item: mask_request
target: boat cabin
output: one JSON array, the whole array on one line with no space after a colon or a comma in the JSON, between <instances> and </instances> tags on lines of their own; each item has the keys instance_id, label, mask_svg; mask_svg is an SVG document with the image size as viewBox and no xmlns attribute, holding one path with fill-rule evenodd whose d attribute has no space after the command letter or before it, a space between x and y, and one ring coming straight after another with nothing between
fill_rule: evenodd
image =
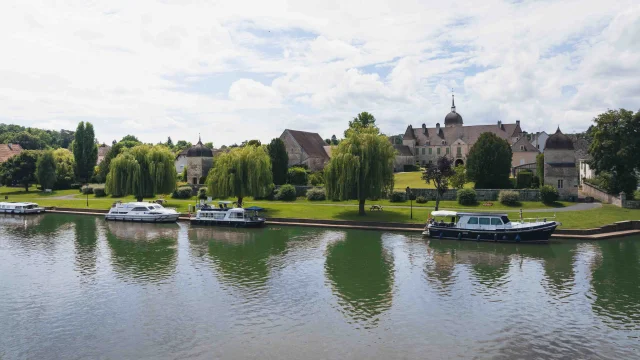
<instances>
[{"instance_id":1,"label":"boat cabin","mask_svg":"<svg viewBox=\"0 0 640 360\"><path fill-rule=\"evenodd\" d=\"M485 229L508 228L513 225L507 215L508 214L492 213L460 213L452 211L435 211L430 214L434 217L431 220L431 225L443 227L453 227L467 229Z\"/></svg>"}]
</instances>

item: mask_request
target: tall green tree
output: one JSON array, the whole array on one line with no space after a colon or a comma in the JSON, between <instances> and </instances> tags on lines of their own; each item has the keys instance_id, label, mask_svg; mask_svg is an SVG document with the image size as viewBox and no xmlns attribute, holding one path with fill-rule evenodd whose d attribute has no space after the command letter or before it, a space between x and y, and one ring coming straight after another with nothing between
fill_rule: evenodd
<instances>
[{"instance_id":1,"label":"tall green tree","mask_svg":"<svg viewBox=\"0 0 640 360\"><path fill-rule=\"evenodd\" d=\"M345 131L344 136L347 137L347 133L349 130L356 131L356 132L366 128L371 127L377 128L375 123L376 121L375 117L370 113L366 112L362 112L355 116L352 121L349 121L349 128Z\"/></svg>"},{"instance_id":2,"label":"tall green tree","mask_svg":"<svg viewBox=\"0 0 640 360\"><path fill-rule=\"evenodd\" d=\"M427 183L433 183L436 190L436 201L435 210L439 210L439 203L442 196L448 189L451 178L455 175L455 173L452 167L454 159L444 156L438 158L435 164L429 164L422 174L422 178Z\"/></svg>"},{"instance_id":3,"label":"tall green tree","mask_svg":"<svg viewBox=\"0 0 640 360\"><path fill-rule=\"evenodd\" d=\"M92 123L87 122L80 122L76 130L72 147L76 166L75 173L79 181L86 182L92 177L95 165L96 165L98 154L98 145L96 144L94 131Z\"/></svg>"},{"instance_id":4,"label":"tall green tree","mask_svg":"<svg viewBox=\"0 0 640 360\"><path fill-rule=\"evenodd\" d=\"M125 149L129 149L142 144L138 141L130 140L124 140L114 144L110 149L105 156L103 160L98 166L98 170L96 178L101 182L105 181L110 169L110 165L112 160L116 157Z\"/></svg>"},{"instance_id":5,"label":"tall green tree","mask_svg":"<svg viewBox=\"0 0 640 360\"><path fill-rule=\"evenodd\" d=\"M75 164L74 160L73 155L69 150L62 148L53 151L53 157L56 164L55 166L56 176L56 181L54 185L54 189L69 189L71 185L75 180Z\"/></svg>"},{"instance_id":6,"label":"tall green tree","mask_svg":"<svg viewBox=\"0 0 640 360\"><path fill-rule=\"evenodd\" d=\"M274 138L267 146L267 150L271 161L273 182L276 185L282 185L286 183L287 178L288 164L289 160L288 155L286 151L286 147L283 141L279 138Z\"/></svg>"},{"instance_id":7,"label":"tall green tree","mask_svg":"<svg viewBox=\"0 0 640 360\"><path fill-rule=\"evenodd\" d=\"M139 199L145 197L151 197L157 194L169 194L175 189L177 178L175 170L173 153L163 145L152 146L148 145L139 145L129 149L125 149L111 161L110 169L106 179L105 191L112 196L117 197L132 195Z\"/></svg>"},{"instance_id":8,"label":"tall green tree","mask_svg":"<svg viewBox=\"0 0 640 360\"><path fill-rule=\"evenodd\" d=\"M273 178L270 158L265 148L261 146L246 146L242 147L234 148L230 151L222 154L217 157L212 168L209 173L207 179L208 192L214 197L219 197L223 198L232 196L237 198L238 205L242 206L243 198L248 196L259 197L265 196L270 189L273 182Z\"/></svg>"},{"instance_id":9,"label":"tall green tree","mask_svg":"<svg viewBox=\"0 0 640 360\"><path fill-rule=\"evenodd\" d=\"M359 215L366 215L365 206L366 199L379 198L385 193L392 190L394 182L393 171L393 162L395 158L395 149L385 136L380 134L376 127L364 127L356 130L352 129L347 130L347 135L333 151L333 156L325 168L324 172L326 193L329 198L342 200L357 199L359 203Z\"/></svg>"},{"instance_id":10,"label":"tall green tree","mask_svg":"<svg viewBox=\"0 0 640 360\"><path fill-rule=\"evenodd\" d=\"M470 150L467 160L467 175L471 180L475 181L475 187L481 189L495 189L508 188L510 184L509 179L511 167L512 155L512 151L508 142L493 133L486 132L481 134L476 142Z\"/></svg>"},{"instance_id":11,"label":"tall green tree","mask_svg":"<svg viewBox=\"0 0 640 360\"><path fill-rule=\"evenodd\" d=\"M536 172L537 172L536 176L538 177L540 186L544 186L544 153L541 153L536 156Z\"/></svg>"},{"instance_id":12,"label":"tall green tree","mask_svg":"<svg viewBox=\"0 0 640 360\"><path fill-rule=\"evenodd\" d=\"M174 147L173 141L172 141L171 137L168 137L166 144L167 147L171 149Z\"/></svg>"},{"instance_id":13,"label":"tall green tree","mask_svg":"<svg viewBox=\"0 0 640 360\"><path fill-rule=\"evenodd\" d=\"M56 181L56 163L53 155L53 151L49 150L42 153L38 158L36 164L36 178L42 189L52 189Z\"/></svg>"},{"instance_id":14,"label":"tall green tree","mask_svg":"<svg viewBox=\"0 0 640 360\"><path fill-rule=\"evenodd\" d=\"M467 182L466 169L463 165L458 165L453 168L453 174L451 177L450 182L453 188L460 189L462 189L466 183Z\"/></svg>"},{"instance_id":15,"label":"tall green tree","mask_svg":"<svg viewBox=\"0 0 640 360\"><path fill-rule=\"evenodd\" d=\"M20 152L21 153L10 158L0 165L0 183L6 186L13 186L15 183L24 186L25 190L29 192L29 186L36 181L35 175L36 171L36 165L38 157L38 151L28 150Z\"/></svg>"},{"instance_id":16,"label":"tall green tree","mask_svg":"<svg viewBox=\"0 0 640 360\"><path fill-rule=\"evenodd\" d=\"M594 120L594 126L590 128L589 135L593 139L588 152L592 157L590 164L595 170L597 174L607 172L612 175L610 191L617 193L623 191L631 198L638 183L636 172L640 170L640 138L640 111L635 113L624 109L610 110L597 116Z\"/></svg>"}]
</instances>

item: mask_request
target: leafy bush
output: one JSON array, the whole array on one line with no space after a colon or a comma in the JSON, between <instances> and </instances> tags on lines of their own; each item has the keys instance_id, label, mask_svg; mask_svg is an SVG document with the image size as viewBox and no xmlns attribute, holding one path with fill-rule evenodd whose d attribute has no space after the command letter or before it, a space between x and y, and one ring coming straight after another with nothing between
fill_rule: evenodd
<instances>
[{"instance_id":1,"label":"leafy bush","mask_svg":"<svg viewBox=\"0 0 640 360\"><path fill-rule=\"evenodd\" d=\"M408 165L404 165L403 167L403 171L406 172L413 172L420 171L420 167L414 164L410 164Z\"/></svg>"},{"instance_id":2,"label":"leafy bush","mask_svg":"<svg viewBox=\"0 0 640 360\"><path fill-rule=\"evenodd\" d=\"M473 189L461 189L457 191L457 200L459 204L464 205L473 205L477 203L477 195L475 190Z\"/></svg>"},{"instance_id":3,"label":"leafy bush","mask_svg":"<svg viewBox=\"0 0 640 360\"><path fill-rule=\"evenodd\" d=\"M275 196L276 201L277 200L286 201L295 201L296 199L296 190L294 186L290 184L285 184L280 187L277 192Z\"/></svg>"},{"instance_id":4,"label":"leafy bush","mask_svg":"<svg viewBox=\"0 0 640 360\"><path fill-rule=\"evenodd\" d=\"M516 188L522 189L526 189L531 187L533 177L533 173L529 171L519 171L516 177Z\"/></svg>"},{"instance_id":5,"label":"leafy bush","mask_svg":"<svg viewBox=\"0 0 640 360\"><path fill-rule=\"evenodd\" d=\"M637 191L634 191L633 195L633 199L638 200L640 200L640 190L635 190Z\"/></svg>"},{"instance_id":6,"label":"leafy bush","mask_svg":"<svg viewBox=\"0 0 640 360\"><path fill-rule=\"evenodd\" d=\"M406 193L402 191L393 191L391 194L390 198L390 202L404 202L407 200L406 197Z\"/></svg>"},{"instance_id":7,"label":"leafy bush","mask_svg":"<svg viewBox=\"0 0 640 360\"><path fill-rule=\"evenodd\" d=\"M533 176L531 186L531 188L537 189L539 188L541 184L540 183L540 178L537 176Z\"/></svg>"},{"instance_id":8,"label":"leafy bush","mask_svg":"<svg viewBox=\"0 0 640 360\"><path fill-rule=\"evenodd\" d=\"M86 186L82 187L81 191L83 195L92 194L94 194L94 188L90 186Z\"/></svg>"},{"instance_id":9,"label":"leafy bush","mask_svg":"<svg viewBox=\"0 0 640 360\"><path fill-rule=\"evenodd\" d=\"M275 186L274 184L270 184L266 192L265 196L257 196L253 198L256 200L274 200L276 195Z\"/></svg>"},{"instance_id":10,"label":"leafy bush","mask_svg":"<svg viewBox=\"0 0 640 360\"><path fill-rule=\"evenodd\" d=\"M93 192L95 197L104 197L106 196L106 192L105 191L104 186L100 187L97 187L93 188Z\"/></svg>"},{"instance_id":11,"label":"leafy bush","mask_svg":"<svg viewBox=\"0 0 640 360\"><path fill-rule=\"evenodd\" d=\"M318 172L316 173L312 173L309 177L309 184L313 186L319 186L324 184L324 178L322 173Z\"/></svg>"},{"instance_id":12,"label":"leafy bush","mask_svg":"<svg viewBox=\"0 0 640 360\"><path fill-rule=\"evenodd\" d=\"M500 191L498 198L499 202L503 204L503 205L512 206L516 206L520 204L519 199L519 193L516 191L502 190L504 191Z\"/></svg>"},{"instance_id":13,"label":"leafy bush","mask_svg":"<svg viewBox=\"0 0 640 360\"><path fill-rule=\"evenodd\" d=\"M427 198L426 198L423 196L418 196L415 201L417 202L415 203L422 204L426 204L428 202Z\"/></svg>"},{"instance_id":14,"label":"leafy bush","mask_svg":"<svg viewBox=\"0 0 640 360\"><path fill-rule=\"evenodd\" d=\"M192 195L192 191L191 187L187 186L182 186L173 191L171 197L177 199L190 199Z\"/></svg>"},{"instance_id":15,"label":"leafy bush","mask_svg":"<svg viewBox=\"0 0 640 360\"><path fill-rule=\"evenodd\" d=\"M200 188L198 192L198 199L206 200L207 198L207 192L206 188Z\"/></svg>"},{"instance_id":16,"label":"leafy bush","mask_svg":"<svg viewBox=\"0 0 640 360\"><path fill-rule=\"evenodd\" d=\"M557 189L550 185L545 185L540 188L540 197L542 201L543 202L547 204L553 203L554 202L558 200L559 196Z\"/></svg>"},{"instance_id":17,"label":"leafy bush","mask_svg":"<svg viewBox=\"0 0 640 360\"><path fill-rule=\"evenodd\" d=\"M77 183L73 183L70 185L70 189L76 189L81 190L82 186L82 184Z\"/></svg>"},{"instance_id":18,"label":"leafy bush","mask_svg":"<svg viewBox=\"0 0 640 360\"><path fill-rule=\"evenodd\" d=\"M321 201L326 199L326 194L324 189L322 188L313 188L308 190L307 191L306 196L309 201Z\"/></svg>"},{"instance_id":19,"label":"leafy bush","mask_svg":"<svg viewBox=\"0 0 640 360\"><path fill-rule=\"evenodd\" d=\"M299 185L303 186L307 185L308 181L308 176L307 172L304 168L295 166L288 169L288 184Z\"/></svg>"}]
</instances>

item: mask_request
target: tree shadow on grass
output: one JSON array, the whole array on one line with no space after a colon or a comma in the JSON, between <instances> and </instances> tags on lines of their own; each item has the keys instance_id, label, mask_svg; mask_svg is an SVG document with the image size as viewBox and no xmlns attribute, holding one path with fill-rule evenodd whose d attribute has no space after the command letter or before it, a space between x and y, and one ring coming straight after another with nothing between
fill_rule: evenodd
<instances>
[{"instance_id":1,"label":"tree shadow on grass","mask_svg":"<svg viewBox=\"0 0 640 360\"><path fill-rule=\"evenodd\" d=\"M402 212L396 212L387 210L379 211L369 211L369 207L366 207L366 215L359 215L358 209L350 209L346 208L334 215L334 219L339 220L355 221L376 223L385 222L400 222L404 223L409 222L410 216L409 214ZM414 219L422 218L417 216L417 212L414 208Z\"/></svg>"}]
</instances>

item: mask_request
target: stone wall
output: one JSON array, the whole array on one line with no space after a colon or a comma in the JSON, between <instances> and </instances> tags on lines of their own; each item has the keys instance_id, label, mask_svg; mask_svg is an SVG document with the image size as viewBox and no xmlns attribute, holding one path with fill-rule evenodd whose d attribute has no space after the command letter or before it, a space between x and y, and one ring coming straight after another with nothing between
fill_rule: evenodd
<instances>
[{"instance_id":1,"label":"stone wall","mask_svg":"<svg viewBox=\"0 0 640 360\"><path fill-rule=\"evenodd\" d=\"M620 193L619 196L614 195L610 194L603 190L593 185L589 184L585 182L582 187L582 195L592 197L601 202L615 205L619 207L636 209L640 208L640 200L626 200L626 193Z\"/></svg>"},{"instance_id":2,"label":"stone wall","mask_svg":"<svg viewBox=\"0 0 640 360\"><path fill-rule=\"evenodd\" d=\"M476 189L477 199L479 202L486 201L497 201L499 193L505 189ZM519 193L520 201L539 201L539 189L507 189L510 191L514 191ZM418 196L422 196L431 201L436 199L437 191L434 189L411 189L414 195ZM457 200L457 190L451 189L445 192L440 200Z\"/></svg>"},{"instance_id":3,"label":"stone wall","mask_svg":"<svg viewBox=\"0 0 640 360\"><path fill-rule=\"evenodd\" d=\"M279 138L284 142L286 150L289 160L288 166L290 166L302 164L306 157L301 147L294 139L288 131L285 131Z\"/></svg>"},{"instance_id":4,"label":"stone wall","mask_svg":"<svg viewBox=\"0 0 640 360\"><path fill-rule=\"evenodd\" d=\"M209 171L212 167L213 163L213 158L207 157L188 157L187 160L187 182L192 185L196 185L204 183L204 181L201 182L201 178L207 176Z\"/></svg>"}]
</instances>

